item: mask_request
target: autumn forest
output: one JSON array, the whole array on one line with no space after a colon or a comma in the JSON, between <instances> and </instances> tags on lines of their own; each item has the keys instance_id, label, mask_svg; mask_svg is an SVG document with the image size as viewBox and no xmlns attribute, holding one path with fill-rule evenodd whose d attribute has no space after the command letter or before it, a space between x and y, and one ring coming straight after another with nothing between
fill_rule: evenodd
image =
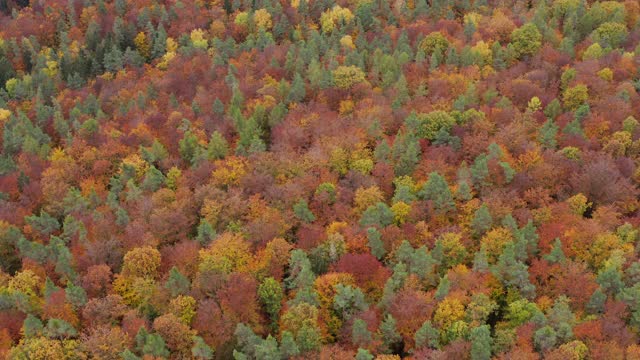
<instances>
[{"instance_id":1,"label":"autumn forest","mask_svg":"<svg viewBox=\"0 0 640 360\"><path fill-rule=\"evenodd\" d=\"M29 360L139 359L354 360L640 360L640 2L631 0L0 0L0 359Z\"/></svg>"}]
</instances>

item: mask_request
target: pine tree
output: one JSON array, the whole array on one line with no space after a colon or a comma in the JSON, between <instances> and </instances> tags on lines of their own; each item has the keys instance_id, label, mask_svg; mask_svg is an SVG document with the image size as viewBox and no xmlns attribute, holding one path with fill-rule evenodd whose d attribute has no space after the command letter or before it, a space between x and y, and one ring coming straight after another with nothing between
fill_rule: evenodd
<instances>
[{"instance_id":1,"label":"pine tree","mask_svg":"<svg viewBox=\"0 0 640 360\"><path fill-rule=\"evenodd\" d=\"M308 207L307 201L301 198L295 205L294 203L293 209L295 216L300 220L306 223L310 223L316 220L314 215Z\"/></svg>"},{"instance_id":2,"label":"pine tree","mask_svg":"<svg viewBox=\"0 0 640 360\"><path fill-rule=\"evenodd\" d=\"M415 333L414 338L416 346L419 349L427 346L435 349L439 348L439 333L437 329L432 326L431 322L428 320L423 323L423 324L417 332Z\"/></svg>"},{"instance_id":3,"label":"pine tree","mask_svg":"<svg viewBox=\"0 0 640 360\"><path fill-rule=\"evenodd\" d=\"M438 211L445 212L455 209L455 204L446 179L436 172L430 173L427 181L423 186L419 194L425 199L433 201L435 206Z\"/></svg>"},{"instance_id":4,"label":"pine tree","mask_svg":"<svg viewBox=\"0 0 640 360\"><path fill-rule=\"evenodd\" d=\"M379 329L383 343L384 351L382 352L388 352L395 347L396 343L400 342L402 339L401 335L398 332L396 324L396 321L391 314L387 314L381 324Z\"/></svg>"},{"instance_id":5,"label":"pine tree","mask_svg":"<svg viewBox=\"0 0 640 360\"><path fill-rule=\"evenodd\" d=\"M281 336L280 351L283 358L288 359L296 356L300 354L300 350L295 342L294 338L290 331L284 331Z\"/></svg>"},{"instance_id":6,"label":"pine tree","mask_svg":"<svg viewBox=\"0 0 640 360\"><path fill-rule=\"evenodd\" d=\"M359 348L356 354L355 359L356 360L372 360L375 358L374 357L369 351L365 349Z\"/></svg>"},{"instance_id":7,"label":"pine tree","mask_svg":"<svg viewBox=\"0 0 640 360\"><path fill-rule=\"evenodd\" d=\"M202 338L198 336L194 336L193 339L194 344L191 351L192 355L197 359L204 359L208 360L213 358L214 353L212 349L206 344Z\"/></svg>"},{"instance_id":8,"label":"pine tree","mask_svg":"<svg viewBox=\"0 0 640 360\"><path fill-rule=\"evenodd\" d=\"M539 131L538 140L541 145L545 148L554 150L557 146L556 136L558 131L558 127L553 120L549 119L542 126Z\"/></svg>"},{"instance_id":9,"label":"pine tree","mask_svg":"<svg viewBox=\"0 0 640 360\"><path fill-rule=\"evenodd\" d=\"M353 324L352 329L352 343L357 346L365 346L369 344L372 340L372 336L371 332L367 329L367 323L361 319L356 319Z\"/></svg>"},{"instance_id":10,"label":"pine tree","mask_svg":"<svg viewBox=\"0 0 640 360\"><path fill-rule=\"evenodd\" d=\"M305 85L304 81L302 77L299 73L295 73L293 81L287 98L288 103L294 102L295 103L300 102L305 99L306 94Z\"/></svg>"},{"instance_id":11,"label":"pine tree","mask_svg":"<svg viewBox=\"0 0 640 360\"><path fill-rule=\"evenodd\" d=\"M180 272L177 267L173 266L169 272L169 276L165 284L165 288L170 291L172 298L182 294L183 295L188 293L190 287L190 283L189 279Z\"/></svg>"},{"instance_id":12,"label":"pine tree","mask_svg":"<svg viewBox=\"0 0 640 360\"><path fill-rule=\"evenodd\" d=\"M471 223L472 233L473 231L474 236L479 237L482 235L492 227L493 220L488 208L484 203L474 214L473 219Z\"/></svg>"},{"instance_id":13,"label":"pine tree","mask_svg":"<svg viewBox=\"0 0 640 360\"><path fill-rule=\"evenodd\" d=\"M276 339L269 334L267 339L261 341L255 348L255 359L274 360L280 360L281 356Z\"/></svg>"},{"instance_id":14,"label":"pine tree","mask_svg":"<svg viewBox=\"0 0 640 360\"><path fill-rule=\"evenodd\" d=\"M392 149L392 156L394 160L394 167L396 176L411 175L420 159L420 146L417 139L413 133L406 133L399 131L394 141Z\"/></svg>"},{"instance_id":15,"label":"pine tree","mask_svg":"<svg viewBox=\"0 0 640 360\"><path fill-rule=\"evenodd\" d=\"M471 330L470 335L470 339L472 344L471 349L471 360L487 360L491 359L492 337L491 339L490 327L487 325L482 325Z\"/></svg>"},{"instance_id":16,"label":"pine tree","mask_svg":"<svg viewBox=\"0 0 640 360\"><path fill-rule=\"evenodd\" d=\"M386 251L384 247L384 244L381 239L382 234L374 227L369 227L367 231L368 244L372 254L380 260L384 258Z\"/></svg>"},{"instance_id":17,"label":"pine tree","mask_svg":"<svg viewBox=\"0 0 640 360\"><path fill-rule=\"evenodd\" d=\"M32 338L37 337L41 335L44 329L44 325L40 319L29 313L23 322L22 332L26 338Z\"/></svg>"},{"instance_id":18,"label":"pine tree","mask_svg":"<svg viewBox=\"0 0 640 360\"><path fill-rule=\"evenodd\" d=\"M471 189L467 182L467 181L462 180L459 184L455 195L456 199L463 201L468 201L472 199L473 198L473 194L471 193Z\"/></svg>"},{"instance_id":19,"label":"pine tree","mask_svg":"<svg viewBox=\"0 0 640 360\"><path fill-rule=\"evenodd\" d=\"M228 143L219 131L214 131L211 136L208 146L207 151L207 155L209 159L223 159L228 154L229 148Z\"/></svg>"},{"instance_id":20,"label":"pine tree","mask_svg":"<svg viewBox=\"0 0 640 360\"><path fill-rule=\"evenodd\" d=\"M547 261L554 263L563 263L566 259L564 253L562 249L562 244L559 238L555 238L553 246L551 252L544 257Z\"/></svg>"}]
</instances>

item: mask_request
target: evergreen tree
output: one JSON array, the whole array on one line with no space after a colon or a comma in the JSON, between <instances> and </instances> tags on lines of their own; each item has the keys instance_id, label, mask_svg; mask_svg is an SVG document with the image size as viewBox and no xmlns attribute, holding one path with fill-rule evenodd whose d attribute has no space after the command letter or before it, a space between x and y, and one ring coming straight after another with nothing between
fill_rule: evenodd
<instances>
[{"instance_id":1,"label":"evergreen tree","mask_svg":"<svg viewBox=\"0 0 640 360\"><path fill-rule=\"evenodd\" d=\"M405 175L411 175L420 159L420 146L417 139L413 133L406 133L399 131L394 141L392 149L392 156L394 160L394 167L396 175L400 176Z\"/></svg>"},{"instance_id":2,"label":"evergreen tree","mask_svg":"<svg viewBox=\"0 0 640 360\"><path fill-rule=\"evenodd\" d=\"M300 199L293 207L293 210L296 217L303 222L308 223L312 223L316 219L314 215L308 207L308 203L304 199Z\"/></svg>"},{"instance_id":3,"label":"evergreen tree","mask_svg":"<svg viewBox=\"0 0 640 360\"><path fill-rule=\"evenodd\" d=\"M352 329L352 343L357 346L364 346L369 345L372 339L372 335L367 327L367 323L361 319L356 319L353 324Z\"/></svg>"},{"instance_id":4,"label":"evergreen tree","mask_svg":"<svg viewBox=\"0 0 640 360\"><path fill-rule=\"evenodd\" d=\"M43 332L44 328L42 321L38 318L31 314L28 314L24 321L23 320L22 332L26 338L32 338L40 336Z\"/></svg>"},{"instance_id":5,"label":"evergreen tree","mask_svg":"<svg viewBox=\"0 0 640 360\"><path fill-rule=\"evenodd\" d=\"M542 126L539 131L538 140L543 147L554 150L557 146L556 136L558 131L558 127L553 120L549 119Z\"/></svg>"},{"instance_id":6,"label":"evergreen tree","mask_svg":"<svg viewBox=\"0 0 640 360\"><path fill-rule=\"evenodd\" d=\"M395 348L396 344L402 340L401 336L398 332L396 324L396 321L391 314L387 314L381 324L379 329L383 343L384 352L388 352Z\"/></svg>"},{"instance_id":7,"label":"evergreen tree","mask_svg":"<svg viewBox=\"0 0 640 360\"><path fill-rule=\"evenodd\" d=\"M190 283L189 279L180 272L177 267L173 266L169 272L169 276L165 284L165 288L170 291L172 298L182 294L183 295L188 293L190 287Z\"/></svg>"},{"instance_id":8,"label":"evergreen tree","mask_svg":"<svg viewBox=\"0 0 640 360\"><path fill-rule=\"evenodd\" d=\"M281 338L280 349L281 355L284 359L288 359L300 354L300 350L295 342L294 338L290 331L283 331Z\"/></svg>"},{"instance_id":9,"label":"evergreen tree","mask_svg":"<svg viewBox=\"0 0 640 360\"><path fill-rule=\"evenodd\" d=\"M566 259L564 253L562 249L562 244L559 238L555 238L553 246L551 252L544 257L547 261L554 263L563 263Z\"/></svg>"},{"instance_id":10,"label":"evergreen tree","mask_svg":"<svg viewBox=\"0 0 640 360\"><path fill-rule=\"evenodd\" d=\"M424 199L433 201L435 208L442 212L446 212L455 209L455 205L453 201L453 197L445 178L436 172L429 173L429 177L419 193Z\"/></svg>"},{"instance_id":11,"label":"evergreen tree","mask_svg":"<svg viewBox=\"0 0 640 360\"><path fill-rule=\"evenodd\" d=\"M255 359L274 360L280 360L281 356L276 339L269 334L266 339L261 341L255 348Z\"/></svg>"},{"instance_id":12,"label":"evergreen tree","mask_svg":"<svg viewBox=\"0 0 640 360\"><path fill-rule=\"evenodd\" d=\"M369 351L365 349L359 348L356 354L355 359L356 360L372 360L375 358L374 357Z\"/></svg>"},{"instance_id":13,"label":"evergreen tree","mask_svg":"<svg viewBox=\"0 0 640 360\"><path fill-rule=\"evenodd\" d=\"M471 228L474 236L479 237L482 235L492 227L493 221L492 217L486 204L484 204L479 208L477 209L472 220L471 224Z\"/></svg>"},{"instance_id":14,"label":"evergreen tree","mask_svg":"<svg viewBox=\"0 0 640 360\"><path fill-rule=\"evenodd\" d=\"M198 336L194 336L193 339L194 344L191 350L192 355L197 359L204 359L208 360L213 358L214 353L212 349L206 344L202 338Z\"/></svg>"},{"instance_id":15,"label":"evergreen tree","mask_svg":"<svg viewBox=\"0 0 640 360\"><path fill-rule=\"evenodd\" d=\"M427 319L414 335L416 347L419 349L427 346L435 349L439 348L439 333L437 329L432 326L431 322Z\"/></svg>"},{"instance_id":16,"label":"evergreen tree","mask_svg":"<svg viewBox=\"0 0 640 360\"><path fill-rule=\"evenodd\" d=\"M223 159L228 154L229 148L228 143L219 131L214 131L211 136L207 149L207 155L209 159Z\"/></svg>"},{"instance_id":17,"label":"evergreen tree","mask_svg":"<svg viewBox=\"0 0 640 360\"><path fill-rule=\"evenodd\" d=\"M471 360L487 360L491 359L492 340L491 336L490 327L487 325L482 325L471 330L470 335L470 339L472 344L471 349Z\"/></svg>"},{"instance_id":18,"label":"evergreen tree","mask_svg":"<svg viewBox=\"0 0 640 360\"><path fill-rule=\"evenodd\" d=\"M471 193L471 189L467 182L467 181L462 180L464 181L460 181L455 195L456 199L463 201L468 201L472 199L473 198L473 194Z\"/></svg>"},{"instance_id":19,"label":"evergreen tree","mask_svg":"<svg viewBox=\"0 0 640 360\"><path fill-rule=\"evenodd\" d=\"M293 81L287 98L288 103L294 102L295 103L300 102L305 99L306 94L305 85L304 81L302 77L299 73L295 73Z\"/></svg>"},{"instance_id":20,"label":"evergreen tree","mask_svg":"<svg viewBox=\"0 0 640 360\"><path fill-rule=\"evenodd\" d=\"M385 257L386 251L384 247L384 244L381 239L382 234L374 227L369 227L367 231L368 244L372 254L380 260Z\"/></svg>"}]
</instances>

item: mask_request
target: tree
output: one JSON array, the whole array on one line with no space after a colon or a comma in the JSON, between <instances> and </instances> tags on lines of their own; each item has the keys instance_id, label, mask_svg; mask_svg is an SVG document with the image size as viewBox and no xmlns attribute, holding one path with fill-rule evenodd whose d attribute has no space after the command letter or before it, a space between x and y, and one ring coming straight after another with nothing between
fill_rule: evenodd
<instances>
[{"instance_id":1,"label":"tree","mask_svg":"<svg viewBox=\"0 0 640 360\"><path fill-rule=\"evenodd\" d=\"M478 237L482 235L492 227L493 220L488 208L485 203L482 206L478 208L474 214L473 219L471 223L471 228L474 235Z\"/></svg>"},{"instance_id":2,"label":"tree","mask_svg":"<svg viewBox=\"0 0 640 360\"><path fill-rule=\"evenodd\" d=\"M542 35L534 23L528 23L515 30L511 33L511 44L512 44L517 56L520 58L527 56L533 55L538 52L542 44Z\"/></svg>"},{"instance_id":3,"label":"tree","mask_svg":"<svg viewBox=\"0 0 640 360\"><path fill-rule=\"evenodd\" d=\"M377 204L369 206L364 212L360 220L360 226L368 226L375 225L383 227L392 224L394 219L394 215L390 208L386 204L382 202L378 202Z\"/></svg>"},{"instance_id":4,"label":"tree","mask_svg":"<svg viewBox=\"0 0 640 360\"><path fill-rule=\"evenodd\" d=\"M225 158L229 151L228 143L219 131L214 131L211 136L207 149L207 158L214 160L221 159Z\"/></svg>"},{"instance_id":5,"label":"tree","mask_svg":"<svg viewBox=\"0 0 640 360\"><path fill-rule=\"evenodd\" d=\"M268 277L261 283L258 289L258 297L266 312L271 319L274 326L277 322L279 313L282 305L282 301L284 297L284 292L281 284L272 277Z\"/></svg>"},{"instance_id":6,"label":"tree","mask_svg":"<svg viewBox=\"0 0 640 360\"><path fill-rule=\"evenodd\" d=\"M556 344L557 339L556 334L553 328L549 326L544 326L536 331L534 334L534 343L536 347L539 351L543 353L553 348Z\"/></svg>"},{"instance_id":7,"label":"tree","mask_svg":"<svg viewBox=\"0 0 640 360\"><path fill-rule=\"evenodd\" d=\"M435 140L440 131L445 131L447 132L455 125L456 121L451 115L444 111L438 110L426 114L410 115L405 121L410 128L415 130L417 136L431 140Z\"/></svg>"},{"instance_id":8,"label":"tree","mask_svg":"<svg viewBox=\"0 0 640 360\"><path fill-rule=\"evenodd\" d=\"M451 193L448 185L444 177L443 177L437 172L430 173L427 181L423 186L419 194L426 200L431 200L439 211L446 212L455 209L455 205L453 201L453 197Z\"/></svg>"},{"instance_id":9,"label":"tree","mask_svg":"<svg viewBox=\"0 0 640 360\"><path fill-rule=\"evenodd\" d=\"M368 330L367 323L361 319L358 318L353 322L351 338L354 345L359 346L365 346L369 344L372 339L372 333Z\"/></svg>"},{"instance_id":10,"label":"tree","mask_svg":"<svg viewBox=\"0 0 640 360\"><path fill-rule=\"evenodd\" d=\"M437 51L442 54L446 52L449 46L449 42L448 41L441 32L432 32L425 37L420 43L419 48L428 56L432 56L433 53Z\"/></svg>"},{"instance_id":11,"label":"tree","mask_svg":"<svg viewBox=\"0 0 640 360\"><path fill-rule=\"evenodd\" d=\"M471 330L470 335L470 339L472 343L471 350L471 360L487 360L491 359L492 337L491 339L490 328L488 325L482 325Z\"/></svg>"},{"instance_id":12,"label":"tree","mask_svg":"<svg viewBox=\"0 0 640 360\"><path fill-rule=\"evenodd\" d=\"M350 89L354 85L361 82L365 81L365 76L363 71L359 68L355 66L351 65L352 66L340 66L335 69L332 74L335 85L339 88L344 89Z\"/></svg>"},{"instance_id":13,"label":"tree","mask_svg":"<svg viewBox=\"0 0 640 360\"><path fill-rule=\"evenodd\" d=\"M394 161L394 169L397 176L409 175L413 172L420 159L421 152L418 140L413 132L404 133L401 129L397 134L393 143L392 152L392 157Z\"/></svg>"},{"instance_id":14,"label":"tree","mask_svg":"<svg viewBox=\"0 0 640 360\"><path fill-rule=\"evenodd\" d=\"M305 99L306 94L305 85L304 81L302 77L299 73L295 73L293 81L287 98L288 103L294 102L295 103L300 102Z\"/></svg>"},{"instance_id":15,"label":"tree","mask_svg":"<svg viewBox=\"0 0 640 360\"><path fill-rule=\"evenodd\" d=\"M154 277L157 275L156 271L160 264L161 255L158 250L149 246L142 247L133 249L125 254L124 258L124 262L122 270L122 274L126 276L137 277Z\"/></svg>"},{"instance_id":16,"label":"tree","mask_svg":"<svg viewBox=\"0 0 640 360\"><path fill-rule=\"evenodd\" d=\"M359 348L356 354L355 359L356 360L372 360L375 358L374 357L369 351L365 349Z\"/></svg>"},{"instance_id":17,"label":"tree","mask_svg":"<svg viewBox=\"0 0 640 360\"><path fill-rule=\"evenodd\" d=\"M299 355L300 351L294 339L292 334L288 331L284 331L281 337L280 348L281 356L284 358L290 358Z\"/></svg>"},{"instance_id":18,"label":"tree","mask_svg":"<svg viewBox=\"0 0 640 360\"><path fill-rule=\"evenodd\" d=\"M28 314L23 323L22 329L21 331L25 338L30 338L37 337L43 335L44 325L40 319L36 317L31 314Z\"/></svg>"},{"instance_id":19,"label":"tree","mask_svg":"<svg viewBox=\"0 0 640 360\"><path fill-rule=\"evenodd\" d=\"M555 149L557 146L556 136L558 131L558 127L553 120L549 119L542 126L539 131L538 140L543 147L549 149Z\"/></svg>"},{"instance_id":20,"label":"tree","mask_svg":"<svg viewBox=\"0 0 640 360\"><path fill-rule=\"evenodd\" d=\"M382 235L375 227L369 227L367 231L368 244L372 254L380 260L384 257L386 253L386 248L385 250L384 244L381 239Z\"/></svg>"},{"instance_id":21,"label":"tree","mask_svg":"<svg viewBox=\"0 0 640 360\"><path fill-rule=\"evenodd\" d=\"M389 352L396 344L402 340L402 338L397 329L396 321L391 314L387 314L384 319L380 325L379 331L383 342L384 352Z\"/></svg>"},{"instance_id":22,"label":"tree","mask_svg":"<svg viewBox=\"0 0 640 360\"><path fill-rule=\"evenodd\" d=\"M206 359L208 360L213 358L214 353L212 349L206 344L202 338L198 336L194 336L193 341L194 339L194 345L191 352L194 357L198 359Z\"/></svg>"},{"instance_id":23,"label":"tree","mask_svg":"<svg viewBox=\"0 0 640 360\"><path fill-rule=\"evenodd\" d=\"M355 314L365 310L368 306L365 300L364 293L359 288L348 285L339 284L335 285L336 293L333 300L333 307L336 312L341 315L341 318L346 320L351 318Z\"/></svg>"},{"instance_id":24,"label":"tree","mask_svg":"<svg viewBox=\"0 0 640 360\"><path fill-rule=\"evenodd\" d=\"M184 134L182 138L179 143L179 151L181 156L185 162L192 165L197 162L202 151L201 145L199 143L197 138L191 130L187 130Z\"/></svg>"},{"instance_id":25,"label":"tree","mask_svg":"<svg viewBox=\"0 0 640 360\"><path fill-rule=\"evenodd\" d=\"M427 346L435 349L439 348L439 333L437 329L432 326L431 321L427 320L423 324L420 328L415 334L414 338L417 349Z\"/></svg>"},{"instance_id":26,"label":"tree","mask_svg":"<svg viewBox=\"0 0 640 360\"><path fill-rule=\"evenodd\" d=\"M544 257L547 261L554 263L564 263L566 259L565 255L562 249L562 243L559 238L555 238L553 246L551 252Z\"/></svg>"},{"instance_id":27,"label":"tree","mask_svg":"<svg viewBox=\"0 0 640 360\"><path fill-rule=\"evenodd\" d=\"M294 203L293 209L295 216L300 220L306 223L310 223L315 221L316 217L314 215L308 207L308 203L304 199L300 199L295 205Z\"/></svg>"},{"instance_id":28,"label":"tree","mask_svg":"<svg viewBox=\"0 0 640 360\"><path fill-rule=\"evenodd\" d=\"M571 110L575 110L581 105L587 102L588 98L589 98L587 86L583 84L579 84L573 87L568 88L564 91L563 100L565 107Z\"/></svg>"},{"instance_id":29,"label":"tree","mask_svg":"<svg viewBox=\"0 0 640 360\"><path fill-rule=\"evenodd\" d=\"M255 355L256 359L277 360L281 359L281 356L276 339L269 335L268 335L267 339L261 341L255 348Z\"/></svg>"},{"instance_id":30,"label":"tree","mask_svg":"<svg viewBox=\"0 0 640 360\"><path fill-rule=\"evenodd\" d=\"M626 27L623 23L613 22L605 22L598 27L592 34L593 39L597 42L603 47L617 48L625 41L628 35L628 31Z\"/></svg>"}]
</instances>

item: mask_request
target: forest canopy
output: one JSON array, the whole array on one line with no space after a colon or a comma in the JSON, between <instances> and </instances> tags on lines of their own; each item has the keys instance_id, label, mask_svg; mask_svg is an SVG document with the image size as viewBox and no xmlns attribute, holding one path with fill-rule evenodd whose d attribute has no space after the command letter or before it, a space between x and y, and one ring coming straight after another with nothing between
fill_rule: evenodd
<instances>
[{"instance_id":1,"label":"forest canopy","mask_svg":"<svg viewBox=\"0 0 640 360\"><path fill-rule=\"evenodd\" d=\"M0 0L0 359L258 359L471 359L640 359L640 4L635 0L195 0Z\"/></svg>"}]
</instances>

